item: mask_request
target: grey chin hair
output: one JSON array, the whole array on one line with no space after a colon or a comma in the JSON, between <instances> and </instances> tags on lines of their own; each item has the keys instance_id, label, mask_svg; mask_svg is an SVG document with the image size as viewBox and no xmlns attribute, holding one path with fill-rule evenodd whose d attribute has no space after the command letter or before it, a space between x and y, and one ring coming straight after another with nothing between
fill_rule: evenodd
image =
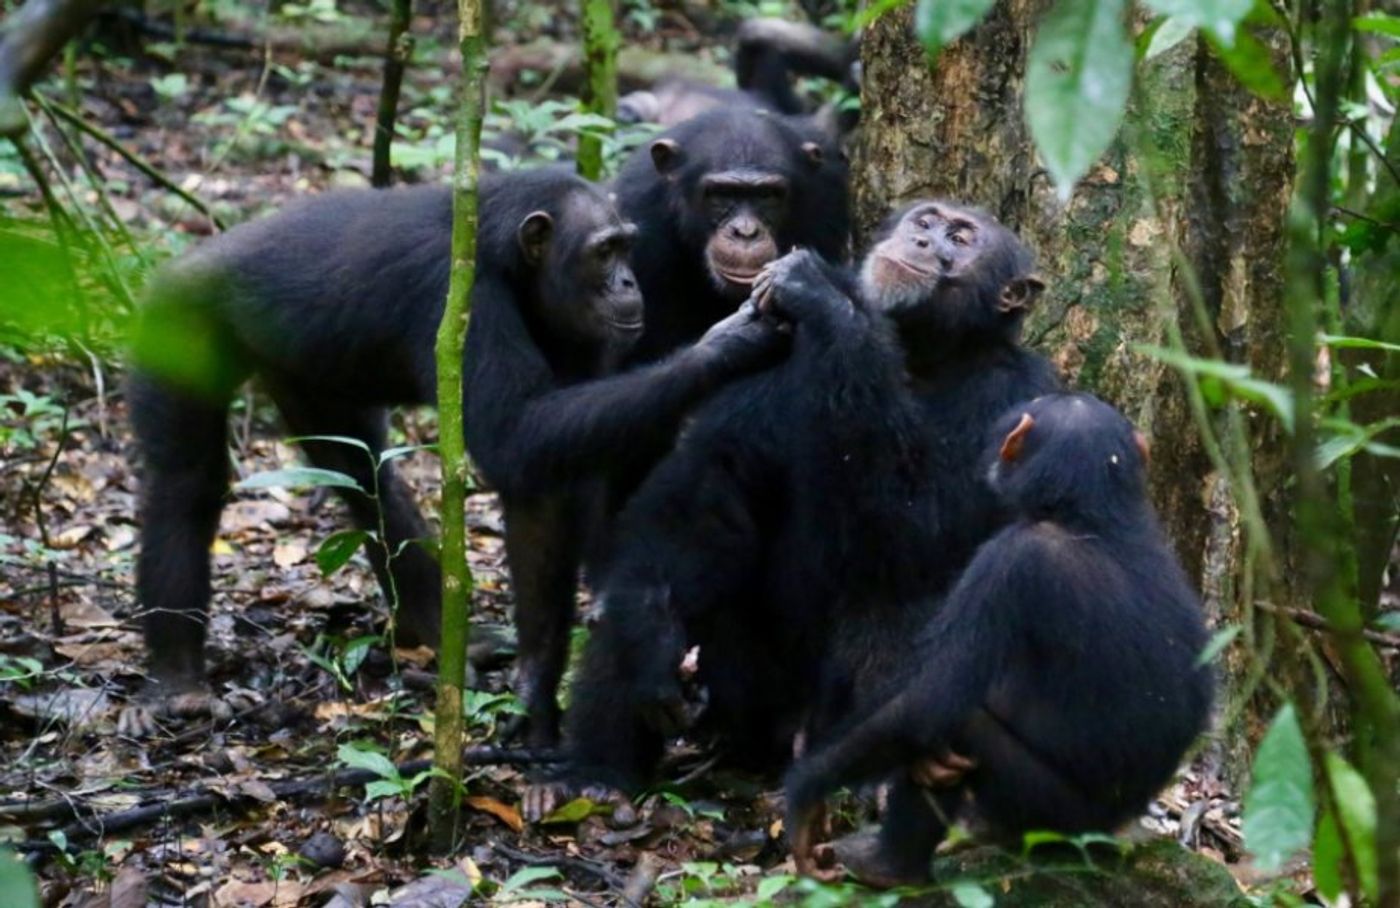
<instances>
[{"instance_id":1,"label":"grey chin hair","mask_svg":"<svg viewBox=\"0 0 1400 908\"><path fill-rule=\"evenodd\" d=\"M915 306L922 300L923 290L918 285L902 285L895 289L877 286L875 271L876 256L868 255L862 265L860 275L861 294L875 312L892 313Z\"/></svg>"}]
</instances>

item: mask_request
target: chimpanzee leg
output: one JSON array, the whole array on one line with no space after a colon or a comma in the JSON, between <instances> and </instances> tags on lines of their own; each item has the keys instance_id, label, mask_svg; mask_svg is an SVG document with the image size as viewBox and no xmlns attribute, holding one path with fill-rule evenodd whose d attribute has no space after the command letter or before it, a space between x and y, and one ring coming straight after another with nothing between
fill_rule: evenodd
<instances>
[{"instance_id":1,"label":"chimpanzee leg","mask_svg":"<svg viewBox=\"0 0 1400 908\"><path fill-rule=\"evenodd\" d=\"M518 638L516 691L528 710L527 741L532 746L554 746L558 741L560 712L557 701L557 689L567 662L580 558L580 542L576 537L573 504L566 494L544 498L503 501L506 551L515 599L515 620Z\"/></svg>"},{"instance_id":2,"label":"chimpanzee leg","mask_svg":"<svg viewBox=\"0 0 1400 908\"><path fill-rule=\"evenodd\" d=\"M204 679L204 648L211 591L209 554L228 487L227 405L186 396L138 375L128 385L128 403L144 465L141 496L141 544L137 567L137 581L151 676L161 696L199 688Z\"/></svg>"},{"instance_id":3,"label":"chimpanzee leg","mask_svg":"<svg viewBox=\"0 0 1400 908\"><path fill-rule=\"evenodd\" d=\"M878 833L852 836L837 843L835 850L838 858L853 875L870 886L888 887L925 882L928 878L934 850L946 835L948 826L962 806L966 795L966 787L960 786L933 791L920 788L901 772L889 789L884 817Z\"/></svg>"},{"instance_id":4,"label":"chimpanzee leg","mask_svg":"<svg viewBox=\"0 0 1400 908\"><path fill-rule=\"evenodd\" d=\"M437 646L440 622L440 575L437 563L425 548L412 541L426 539L430 534L408 488L390 462L378 469L378 502L357 490L337 489L358 528L379 533L381 508L386 545L368 543L366 551L387 601L398 600L395 621L397 644ZM314 465L350 475L366 492L375 490L373 460L386 447L386 413L383 409L317 399L274 387L270 390L289 429L295 436L328 435L355 438L369 447L370 453L353 444L325 441L303 442L301 446Z\"/></svg>"}]
</instances>

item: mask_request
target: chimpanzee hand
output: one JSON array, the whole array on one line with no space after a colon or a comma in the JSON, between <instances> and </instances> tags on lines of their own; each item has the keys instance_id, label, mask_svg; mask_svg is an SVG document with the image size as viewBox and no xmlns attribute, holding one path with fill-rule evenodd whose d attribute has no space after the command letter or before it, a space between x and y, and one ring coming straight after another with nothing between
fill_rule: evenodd
<instances>
[{"instance_id":1,"label":"chimpanzee hand","mask_svg":"<svg viewBox=\"0 0 1400 908\"><path fill-rule=\"evenodd\" d=\"M798 249L766 265L755 281L752 298L761 314L796 323L828 327L854 312L852 302L827 278L821 259L810 250Z\"/></svg>"},{"instance_id":2,"label":"chimpanzee hand","mask_svg":"<svg viewBox=\"0 0 1400 908\"><path fill-rule=\"evenodd\" d=\"M759 365L774 361L788 345L785 333L771 320L760 317L752 301L746 301L731 315L712 326L696 344L698 349L712 352L726 362L736 362Z\"/></svg>"},{"instance_id":3,"label":"chimpanzee hand","mask_svg":"<svg viewBox=\"0 0 1400 908\"><path fill-rule=\"evenodd\" d=\"M658 734L666 738L675 737L693 727L708 706L708 692L698 681L700 647L696 645L687 650L672 674L654 679L651 684L644 684L638 707L642 720Z\"/></svg>"}]
</instances>

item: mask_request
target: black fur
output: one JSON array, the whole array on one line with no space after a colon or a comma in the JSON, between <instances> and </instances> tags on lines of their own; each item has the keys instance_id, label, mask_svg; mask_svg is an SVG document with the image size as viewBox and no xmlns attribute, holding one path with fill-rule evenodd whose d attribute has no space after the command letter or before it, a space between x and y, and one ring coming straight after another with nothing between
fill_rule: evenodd
<instances>
[{"instance_id":1,"label":"black fur","mask_svg":"<svg viewBox=\"0 0 1400 908\"><path fill-rule=\"evenodd\" d=\"M1088 395L1049 395L1012 408L1000 426L1004 435L1028 413L1033 420L1018 454L1003 462L994 446L982 464L992 463L992 485L1015 519L982 546L926 629L892 696L858 718L794 767L788 778L789 830L802 837L824 796L839 785L882 776L950 748L978 763L959 785L933 794L945 816L941 819L904 780L904 800L894 800L873 859L878 879L890 882L923 878L947 824L970 804L998 835L1017 837L1026 830L1110 831L1140 811L1170 777L1185 750L1207 721L1212 687L1209 671L1195 663L1207 638L1198 602L1160 530L1145 492L1144 464L1131 427L1116 410Z\"/></svg>"}]
</instances>

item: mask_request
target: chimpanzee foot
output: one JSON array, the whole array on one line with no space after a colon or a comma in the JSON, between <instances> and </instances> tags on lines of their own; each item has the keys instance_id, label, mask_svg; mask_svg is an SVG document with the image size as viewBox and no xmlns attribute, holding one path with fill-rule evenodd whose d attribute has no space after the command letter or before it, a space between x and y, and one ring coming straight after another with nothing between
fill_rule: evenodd
<instances>
[{"instance_id":1,"label":"chimpanzee foot","mask_svg":"<svg viewBox=\"0 0 1400 908\"><path fill-rule=\"evenodd\" d=\"M118 717L117 731L120 736L135 738L149 738L161 733L163 720L211 719L216 722L225 722L234 717L236 711L243 711L257 704L257 697L250 692L240 691L223 698L201 686L173 685L153 682L136 699L122 710Z\"/></svg>"},{"instance_id":2,"label":"chimpanzee foot","mask_svg":"<svg viewBox=\"0 0 1400 908\"><path fill-rule=\"evenodd\" d=\"M864 884L876 888L893 888L899 886L927 883L929 879L929 870L927 862L912 863L908 860L890 855L876 832L860 832L843 837L830 844L834 862L839 862L849 874Z\"/></svg>"},{"instance_id":3,"label":"chimpanzee foot","mask_svg":"<svg viewBox=\"0 0 1400 908\"><path fill-rule=\"evenodd\" d=\"M528 823L539 823L563 806L578 798L585 798L599 805L612 805L612 813L609 819L609 825L618 828L634 825L638 819L637 810L630 797L618 789L599 783L585 783L569 780L552 780L530 784L525 791L522 800L522 815Z\"/></svg>"}]
</instances>

